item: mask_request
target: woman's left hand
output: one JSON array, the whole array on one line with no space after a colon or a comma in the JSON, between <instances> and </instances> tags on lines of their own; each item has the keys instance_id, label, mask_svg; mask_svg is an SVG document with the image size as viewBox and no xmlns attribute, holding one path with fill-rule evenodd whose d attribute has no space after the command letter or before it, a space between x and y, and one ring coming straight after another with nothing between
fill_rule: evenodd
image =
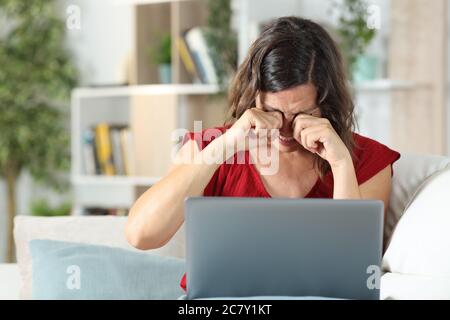
<instances>
[{"instance_id":1,"label":"woman's left hand","mask_svg":"<svg viewBox=\"0 0 450 320\"><path fill-rule=\"evenodd\" d=\"M328 119L315 117L310 115L300 114L293 120L293 129L294 139L302 145L307 150L318 155L329 163L332 169L336 168L342 165L347 164L352 161L349 151L330 123Z\"/></svg>"}]
</instances>

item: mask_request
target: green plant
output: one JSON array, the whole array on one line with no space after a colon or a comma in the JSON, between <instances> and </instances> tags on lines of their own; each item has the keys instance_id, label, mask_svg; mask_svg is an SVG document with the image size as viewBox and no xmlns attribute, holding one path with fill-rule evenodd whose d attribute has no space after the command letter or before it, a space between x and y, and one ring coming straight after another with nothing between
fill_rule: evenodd
<instances>
[{"instance_id":1,"label":"green plant","mask_svg":"<svg viewBox=\"0 0 450 320\"><path fill-rule=\"evenodd\" d=\"M149 57L153 64L157 65L164 64L171 64L171 53L172 39L170 34L166 33L166 34L161 35L159 39L158 44L156 47L151 46L150 48L149 46Z\"/></svg>"},{"instance_id":2,"label":"green plant","mask_svg":"<svg viewBox=\"0 0 450 320\"><path fill-rule=\"evenodd\" d=\"M213 57L215 57L214 62L217 72L219 80L219 84L226 90L227 80L236 70L238 60L237 39L237 35L231 28L231 19L232 15L231 0L208 0L208 12L207 27L205 30L205 37L209 48Z\"/></svg>"},{"instance_id":3,"label":"green plant","mask_svg":"<svg viewBox=\"0 0 450 320\"><path fill-rule=\"evenodd\" d=\"M1 31L0 43L0 176L5 179L7 187L9 233L7 259L12 262L14 256L13 235L12 230L16 207L16 181L22 170L27 169L36 180L61 190L65 186L60 171L69 169L69 140L65 122L67 102L70 91L76 84L76 72L64 47L65 23L59 17L53 1L45 0L24 1L20 0L0 0L0 18L4 27Z\"/></svg>"},{"instance_id":4,"label":"green plant","mask_svg":"<svg viewBox=\"0 0 450 320\"><path fill-rule=\"evenodd\" d=\"M365 53L368 46L376 34L376 30L368 27L367 25L368 11L368 5L365 0L344 0L339 2L335 1L333 6L339 12L339 22L337 30L340 37L340 44L346 60L348 72L350 77L352 76L352 71L359 56Z\"/></svg>"},{"instance_id":5,"label":"green plant","mask_svg":"<svg viewBox=\"0 0 450 320\"><path fill-rule=\"evenodd\" d=\"M55 206L51 206L47 200L45 199L39 199L34 201L33 201L31 205L31 212L33 216L65 216L70 214L72 206L70 202L65 202L59 205Z\"/></svg>"}]
</instances>

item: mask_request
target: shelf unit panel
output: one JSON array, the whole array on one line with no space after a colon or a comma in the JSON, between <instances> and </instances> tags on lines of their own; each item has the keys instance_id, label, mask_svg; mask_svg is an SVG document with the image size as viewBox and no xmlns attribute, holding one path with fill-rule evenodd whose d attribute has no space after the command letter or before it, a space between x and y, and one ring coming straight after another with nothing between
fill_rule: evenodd
<instances>
[{"instance_id":1,"label":"shelf unit panel","mask_svg":"<svg viewBox=\"0 0 450 320\"><path fill-rule=\"evenodd\" d=\"M112 176L96 175L94 176L90 175L79 175L72 177L72 182L77 185L84 186L82 185L101 186L151 186L157 182L162 178L156 177L134 176Z\"/></svg>"},{"instance_id":2,"label":"shelf unit panel","mask_svg":"<svg viewBox=\"0 0 450 320\"><path fill-rule=\"evenodd\" d=\"M358 92L371 92L378 93L381 91L404 91L416 89L421 88L426 88L430 86L425 83L419 83L412 81L400 80L378 79L367 81L354 85L353 89Z\"/></svg>"},{"instance_id":3,"label":"shelf unit panel","mask_svg":"<svg viewBox=\"0 0 450 320\"><path fill-rule=\"evenodd\" d=\"M156 84L152 85L138 85L124 86L110 87L88 88L90 87L82 88L78 88L73 91L74 97L78 99L81 98L111 97L146 95L165 95L169 94L180 95L212 95L220 93L220 89L218 85L196 84Z\"/></svg>"},{"instance_id":4,"label":"shelf unit panel","mask_svg":"<svg viewBox=\"0 0 450 320\"><path fill-rule=\"evenodd\" d=\"M131 127L135 143L136 175L141 176L160 176L165 174L168 170L172 162L171 157L174 143L171 140L173 131L178 128L177 117L177 105L178 101L176 95L159 95L155 96L132 96Z\"/></svg>"},{"instance_id":5,"label":"shelf unit panel","mask_svg":"<svg viewBox=\"0 0 450 320\"><path fill-rule=\"evenodd\" d=\"M75 208L75 214L83 214L83 209L89 207L118 208L130 208L136 199L134 188L130 188L130 186L123 184L119 185L103 184L87 184L83 185L75 185L74 191L76 199Z\"/></svg>"},{"instance_id":6,"label":"shelf unit panel","mask_svg":"<svg viewBox=\"0 0 450 320\"><path fill-rule=\"evenodd\" d=\"M113 0L114 5L150 5L163 4L180 2L184 2L195 1L193 0Z\"/></svg>"}]
</instances>

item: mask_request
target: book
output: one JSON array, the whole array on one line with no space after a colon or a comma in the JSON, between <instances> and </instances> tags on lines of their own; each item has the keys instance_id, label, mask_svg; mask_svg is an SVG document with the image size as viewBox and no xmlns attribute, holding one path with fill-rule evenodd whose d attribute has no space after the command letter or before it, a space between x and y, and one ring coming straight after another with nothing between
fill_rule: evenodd
<instances>
[{"instance_id":1,"label":"book","mask_svg":"<svg viewBox=\"0 0 450 320\"><path fill-rule=\"evenodd\" d=\"M132 133L129 128L124 128L120 130L120 137L122 149L122 157L124 161L124 169L126 175L131 176L136 174L135 156L134 149L134 141Z\"/></svg>"},{"instance_id":2,"label":"book","mask_svg":"<svg viewBox=\"0 0 450 320\"><path fill-rule=\"evenodd\" d=\"M84 167L84 173L88 175L95 175L99 170L97 160L95 154L95 134L93 129L87 129L82 136L82 152Z\"/></svg>"},{"instance_id":3,"label":"book","mask_svg":"<svg viewBox=\"0 0 450 320\"><path fill-rule=\"evenodd\" d=\"M103 123L99 123L91 128L86 130L81 137L82 141L82 160L84 173L88 175L127 175L131 176L136 174L135 156L134 147L134 141L132 132L128 126L124 125Z\"/></svg>"},{"instance_id":4,"label":"book","mask_svg":"<svg viewBox=\"0 0 450 320\"><path fill-rule=\"evenodd\" d=\"M125 169L123 156L122 151L122 145L120 135L120 130L124 128L124 126L115 126L110 128L110 136L112 148L112 152L114 168L116 174L119 175L125 175Z\"/></svg>"},{"instance_id":5,"label":"book","mask_svg":"<svg viewBox=\"0 0 450 320\"><path fill-rule=\"evenodd\" d=\"M185 67L187 72L189 73L192 78L194 83L198 83L201 82L199 75L196 69L196 67L190 52L188 48L184 38L182 37L178 37L176 41L178 51L181 59Z\"/></svg>"},{"instance_id":6,"label":"book","mask_svg":"<svg viewBox=\"0 0 450 320\"><path fill-rule=\"evenodd\" d=\"M109 125L106 123L99 123L95 128L95 137L96 151L100 167L101 174L108 175L115 175L110 137L109 133L110 129Z\"/></svg>"},{"instance_id":7,"label":"book","mask_svg":"<svg viewBox=\"0 0 450 320\"><path fill-rule=\"evenodd\" d=\"M194 27L184 32L183 37L189 50L190 54L195 65L196 69L201 81L206 84L218 84L218 77L217 72L215 68L214 61L211 55L205 38L204 33L201 27Z\"/></svg>"},{"instance_id":8,"label":"book","mask_svg":"<svg viewBox=\"0 0 450 320\"><path fill-rule=\"evenodd\" d=\"M115 208L95 207L88 207L84 209L84 214L87 215L104 216L108 215L117 216L124 216L128 215L128 213L129 209L125 208Z\"/></svg>"}]
</instances>

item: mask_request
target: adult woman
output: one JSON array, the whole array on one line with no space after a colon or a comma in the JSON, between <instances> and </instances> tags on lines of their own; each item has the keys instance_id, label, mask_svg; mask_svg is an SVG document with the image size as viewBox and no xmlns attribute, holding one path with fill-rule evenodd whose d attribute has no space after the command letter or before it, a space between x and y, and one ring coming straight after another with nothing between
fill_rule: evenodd
<instances>
[{"instance_id":1,"label":"adult woman","mask_svg":"<svg viewBox=\"0 0 450 320\"><path fill-rule=\"evenodd\" d=\"M168 242L183 222L183 202L186 196L227 196L352 199L382 199L387 209L391 185L392 165L399 157L398 153L377 142L353 133L353 104L347 85L340 53L332 39L322 27L311 21L295 17L284 17L276 20L268 26L250 48L247 58L239 68L230 92L230 113L233 120L230 125L219 129L224 133L213 140L197 143L190 138L179 152L179 158L189 158L193 162L174 165L167 176L141 196L131 210L126 230L127 239L134 246L143 249L157 248ZM275 143L279 152L278 169L274 175L260 175L263 165L253 158L255 163L224 163L228 151L234 148L241 132L247 134L253 130L259 133L263 129L279 129L279 137ZM206 163L205 157L221 160ZM248 161L252 156L248 150L244 150Z\"/></svg>"}]
</instances>

